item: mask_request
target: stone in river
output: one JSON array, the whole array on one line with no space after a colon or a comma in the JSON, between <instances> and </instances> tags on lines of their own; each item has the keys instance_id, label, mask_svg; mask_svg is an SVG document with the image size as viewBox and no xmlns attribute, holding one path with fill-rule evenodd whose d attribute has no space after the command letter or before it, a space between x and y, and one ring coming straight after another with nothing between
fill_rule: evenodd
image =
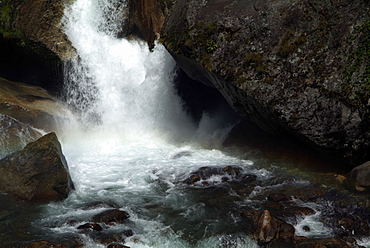
<instances>
[{"instance_id":1,"label":"stone in river","mask_svg":"<svg viewBox=\"0 0 370 248\"><path fill-rule=\"evenodd\" d=\"M60 144L55 133L50 133L35 141L30 143L23 149L7 156L0 161L0 191L11 194L21 199L38 202L48 202L61 200L67 198L69 194L74 187L70 177L67 163L62 151Z\"/></svg>"}]
</instances>

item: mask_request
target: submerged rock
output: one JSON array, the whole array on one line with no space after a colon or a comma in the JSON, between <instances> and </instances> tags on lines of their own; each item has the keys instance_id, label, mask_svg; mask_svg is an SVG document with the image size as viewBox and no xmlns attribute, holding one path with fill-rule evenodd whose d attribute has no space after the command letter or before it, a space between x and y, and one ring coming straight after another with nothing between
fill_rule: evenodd
<instances>
[{"instance_id":1,"label":"submerged rock","mask_svg":"<svg viewBox=\"0 0 370 248\"><path fill-rule=\"evenodd\" d=\"M207 186L216 184L222 182L226 182L236 180L238 180L246 184L254 182L256 179L256 175L248 175L242 174L241 169L236 167L228 166L223 168L215 167L202 167L193 173L182 182L189 185L200 185Z\"/></svg>"},{"instance_id":2,"label":"submerged rock","mask_svg":"<svg viewBox=\"0 0 370 248\"><path fill-rule=\"evenodd\" d=\"M99 224L93 223L85 223L85 224L78 226L77 229L84 230L102 231L103 229Z\"/></svg>"},{"instance_id":3,"label":"submerged rock","mask_svg":"<svg viewBox=\"0 0 370 248\"><path fill-rule=\"evenodd\" d=\"M51 248L49 247L58 248L67 248L69 247L65 245L52 243L47 241L35 241L21 246L20 248Z\"/></svg>"},{"instance_id":4,"label":"submerged rock","mask_svg":"<svg viewBox=\"0 0 370 248\"><path fill-rule=\"evenodd\" d=\"M56 201L61 200L67 197L74 186L69 174L69 170L59 142L55 133L49 133L36 141L29 143L24 149L7 156L0 161L0 191L14 195L22 199L31 201L44 202Z\"/></svg>"}]
</instances>

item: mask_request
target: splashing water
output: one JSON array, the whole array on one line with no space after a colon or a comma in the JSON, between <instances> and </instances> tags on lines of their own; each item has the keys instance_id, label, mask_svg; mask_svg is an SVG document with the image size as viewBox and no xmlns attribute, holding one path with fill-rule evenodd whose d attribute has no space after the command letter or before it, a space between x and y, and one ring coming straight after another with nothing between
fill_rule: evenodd
<instances>
[{"instance_id":1,"label":"splashing water","mask_svg":"<svg viewBox=\"0 0 370 248\"><path fill-rule=\"evenodd\" d=\"M67 12L65 20L66 26L66 33L77 51L80 60L74 62L69 72L69 83L66 90L69 95L68 101L82 111L85 125L92 129L91 124L98 124L99 131L127 140L152 139L159 135L175 138L188 137L194 130L193 124L184 113L182 104L171 86L174 73L174 62L161 45L157 45L154 52L150 52L146 46L138 41L130 41L126 39L118 39L112 34L120 32L115 18L110 22L106 23L105 14L113 15L116 13L105 13L113 9L118 13L124 13L125 3L117 8L114 1L76 1Z\"/></svg>"},{"instance_id":2,"label":"splashing water","mask_svg":"<svg viewBox=\"0 0 370 248\"><path fill-rule=\"evenodd\" d=\"M127 14L126 2L122 0L76 0L66 8L62 22L64 31L76 50L76 56L65 64L65 99L75 114L67 120L58 134L76 188L65 201L41 206L22 207L20 216L16 216L0 230L0 240L10 244L20 237L19 245L28 241L45 239L57 243L69 242L75 238L83 241L85 247L107 247L100 242L109 236L111 241L126 245L132 248L215 247L256 248L257 244L246 235L245 224L239 215L242 207L258 206L265 191L270 188L284 186L284 180L276 179L277 174L257 167L253 161L226 155L218 149L232 127L222 116L215 116L205 113L199 123L195 123L187 115L181 100L172 86L175 75L175 62L162 45L157 43L152 53L143 42L121 38ZM181 183L201 167L218 167L233 166L260 182L268 182L255 186L248 197L242 198L231 187L222 187L223 176L213 174L207 182L201 180L192 186ZM90 222L94 215L111 208L127 211L131 217L125 224L103 225L103 232L80 231L77 227ZM319 210L314 216L307 216L293 223L299 236L325 237L331 235L331 230L321 224ZM31 133L26 129L21 129L24 144L31 138ZM6 219L13 212L3 211L0 204L0 219ZM25 221L19 221L24 216L32 220L31 226ZM306 225L311 227L311 232L307 234L302 229ZM208 183L215 187L201 187ZM19 228L21 233L12 233ZM9 124L15 125L14 119ZM28 214L33 213L32 219ZM134 235L127 235L127 231ZM13 227L4 231L9 226Z\"/></svg>"},{"instance_id":3,"label":"splashing water","mask_svg":"<svg viewBox=\"0 0 370 248\"><path fill-rule=\"evenodd\" d=\"M104 0L100 1L88 0L77 0L67 8L63 19L64 31L75 48L77 56L66 64L66 75L67 81L65 86L66 100L75 110L77 120L66 124L63 131L59 135L76 189L64 202L46 205L41 218L32 223L37 232L56 241L72 236L77 236L84 241L86 247L104 247L89 235L76 231L79 225L89 222L92 216L105 209L115 207L130 213L130 222L107 227L105 232L116 233L130 247L256 247L255 243L245 234L238 231L225 232L225 228L238 225L238 211L234 213L211 209L177 183L201 166L217 166L234 165L248 171L254 163L248 160L242 160L228 156L217 150L201 148L200 144L216 144L222 141L230 127L219 121L220 125L215 125L210 116L206 114L198 127L185 113L183 104L172 86L173 79L175 75L175 63L162 45L158 44L152 52L140 41L117 38L122 31L122 21L127 13L125 1ZM122 230L132 229L134 236L125 238L122 234Z\"/></svg>"}]
</instances>

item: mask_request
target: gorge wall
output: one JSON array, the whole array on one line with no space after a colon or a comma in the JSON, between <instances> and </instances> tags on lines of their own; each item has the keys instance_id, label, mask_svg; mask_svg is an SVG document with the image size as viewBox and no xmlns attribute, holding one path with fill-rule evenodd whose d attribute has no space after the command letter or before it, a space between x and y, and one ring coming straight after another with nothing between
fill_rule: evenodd
<instances>
[{"instance_id":1,"label":"gorge wall","mask_svg":"<svg viewBox=\"0 0 370 248\"><path fill-rule=\"evenodd\" d=\"M370 96L369 58L370 36L369 1L359 0L354 1L340 0L336 1L326 0L318 2L303 0L270 0L266 1L218 0L197 1L193 0L177 0L167 18L161 33L161 40L187 74L199 81L217 88L240 115L256 123L266 131L276 135L289 134L334 157L343 159L348 164L362 163L370 158L370 128L369 124Z\"/></svg>"}]
</instances>

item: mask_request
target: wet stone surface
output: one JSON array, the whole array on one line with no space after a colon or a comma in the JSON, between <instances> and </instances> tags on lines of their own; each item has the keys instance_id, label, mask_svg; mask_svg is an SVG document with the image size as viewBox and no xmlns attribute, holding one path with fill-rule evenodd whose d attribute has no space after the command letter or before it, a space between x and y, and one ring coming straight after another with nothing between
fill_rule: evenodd
<instances>
[{"instance_id":1,"label":"wet stone surface","mask_svg":"<svg viewBox=\"0 0 370 248\"><path fill-rule=\"evenodd\" d=\"M245 173L241 168L228 166L224 167L203 167L192 173L179 183L184 185L202 202L207 206L214 209L232 209L239 212L241 219L239 228L255 239L263 247L360 247L355 241L366 236L370 233L370 216L368 196L347 190L340 183L336 187L297 181L294 177L287 176L277 179L276 177L269 180L261 180L259 176ZM317 221L332 231L321 236L314 233L312 222L302 226L300 234L306 237L298 236L295 232L299 222L308 216L317 216ZM323 183L328 183L330 175L324 175L321 179ZM338 175L333 174L330 180L335 181ZM316 182L321 181L318 176Z\"/></svg>"}]
</instances>

